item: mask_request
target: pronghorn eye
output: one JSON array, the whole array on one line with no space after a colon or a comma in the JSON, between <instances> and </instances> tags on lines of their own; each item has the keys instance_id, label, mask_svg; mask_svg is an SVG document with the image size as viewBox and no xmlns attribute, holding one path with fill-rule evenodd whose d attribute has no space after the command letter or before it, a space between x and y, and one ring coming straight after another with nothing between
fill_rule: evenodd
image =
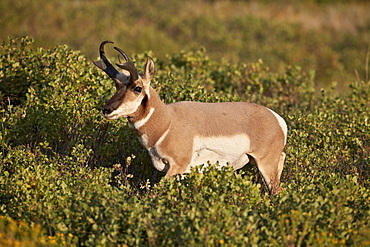
<instances>
[{"instance_id":1,"label":"pronghorn eye","mask_svg":"<svg viewBox=\"0 0 370 247\"><path fill-rule=\"evenodd\" d=\"M142 87L138 86L136 87L135 87L133 91L135 92L133 93L138 93L138 94L142 92Z\"/></svg>"}]
</instances>

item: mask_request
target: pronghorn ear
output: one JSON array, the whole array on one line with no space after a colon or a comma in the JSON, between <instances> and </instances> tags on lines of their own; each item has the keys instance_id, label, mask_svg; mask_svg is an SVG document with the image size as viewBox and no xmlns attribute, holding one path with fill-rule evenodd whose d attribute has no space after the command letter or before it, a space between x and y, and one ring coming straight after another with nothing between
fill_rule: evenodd
<instances>
[{"instance_id":1,"label":"pronghorn ear","mask_svg":"<svg viewBox=\"0 0 370 247\"><path fill-rule=\"evenodd\" d=\"M153 60L148 56L145 68L145 70L143 78L149 81L153 79L155 72L155 68Z\"/></svg>"}]
</instances>

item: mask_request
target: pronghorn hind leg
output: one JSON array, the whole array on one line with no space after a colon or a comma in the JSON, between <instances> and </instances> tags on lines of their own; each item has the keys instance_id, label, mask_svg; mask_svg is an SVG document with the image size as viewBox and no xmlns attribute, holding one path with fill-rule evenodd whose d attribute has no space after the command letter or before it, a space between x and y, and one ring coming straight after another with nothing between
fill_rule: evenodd
<instances>
[{"instance_id":1,"label":"pronghorn hind leg","mask_svg":"<svg viewBox=\"0 0 370 247\"><path fill-rule=\"evenodd\" d=\"M283 171L284 163L286 155L283 151L280 155L278 165L277 172L277 176L274 184L274 181L272 181L272 188L270 188L270 193L271 195L275 195L279 193L284 189L279 186L280 181L282 172Z\"/></svg>"},{"instance_id":2,"label":"pronghorn hind leg","mask_svg":"<svg viewBox=\"0 0 370 247\"><path fill-rule=\"evenodd\" d=\"M283 168L283 166L285 158L285 154L283 151L279 156L278 158L274 158L264 157L264 159L255 159L257 166L263 177L269 189L269 191L271 195L275 195L282 191L282 189L279 185L280 183L280 179Z\"/></svg>"},{"instance_id":3,"label":"pronghorn hind leg","mask_svg":"<svg viewBox=\"0 0 370 247\"><path fill-rule=\"evenodd\" d=\"M284 162L286 157L286 155L283 151L280 155L280 159L278 165L278 176L279 180L280 180L282 172L284 166Z\"/></svg>"}]
</instances>

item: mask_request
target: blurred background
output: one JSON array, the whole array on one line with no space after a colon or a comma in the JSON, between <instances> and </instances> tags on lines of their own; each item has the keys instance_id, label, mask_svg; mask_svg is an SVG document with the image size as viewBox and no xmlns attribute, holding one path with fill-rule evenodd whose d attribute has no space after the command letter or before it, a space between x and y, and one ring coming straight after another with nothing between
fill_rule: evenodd
<instances>
[{"instance_id":1,"label":"blurred background","mask_svg":"<svg viewBox=\"0 0 370 247\"><path fill-rule=\"evenodd\" d=\"M288 65L300 65L305 72L316 70L316 87L328 87L337 83L336 89L341 93L352 80L368 80L366 61L370 42L370 1L364 0L295 0L260 1L234 0L187 0L183 1L167 0L142 0L138 1L120 0L41 0L23 1L1 0L0 37L2 43L8 36L15 37L29 36L35 40L34 47L43 47L47 49L60 44L65 44L74 49L78 50L89 59L94 60L98 55L98 46L102 40L111 40L130 55L151 50L153 55L160 59L166 59L166 54L178 53L182 50L193 51L205 48L207 55L217 62L244 63L255 62L260 58L272 71L283 72Z\"/></svg>"}]
</instances>

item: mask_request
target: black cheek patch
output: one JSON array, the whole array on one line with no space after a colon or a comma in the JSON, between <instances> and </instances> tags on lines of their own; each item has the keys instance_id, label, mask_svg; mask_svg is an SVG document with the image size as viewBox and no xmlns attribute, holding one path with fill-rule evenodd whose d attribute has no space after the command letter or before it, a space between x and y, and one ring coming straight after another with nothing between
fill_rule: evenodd
<instances>
[{"instance_id":1,"label":"black cheek patch","mask_svg":"<svg viewBox=\"0 0 370 247\"><path fill-rule=\"evenodd\" d=\"M146 106L148 103L148 95L145 94L145 95L142 101L141 105Z\"/></svg>"}]
</instances>

